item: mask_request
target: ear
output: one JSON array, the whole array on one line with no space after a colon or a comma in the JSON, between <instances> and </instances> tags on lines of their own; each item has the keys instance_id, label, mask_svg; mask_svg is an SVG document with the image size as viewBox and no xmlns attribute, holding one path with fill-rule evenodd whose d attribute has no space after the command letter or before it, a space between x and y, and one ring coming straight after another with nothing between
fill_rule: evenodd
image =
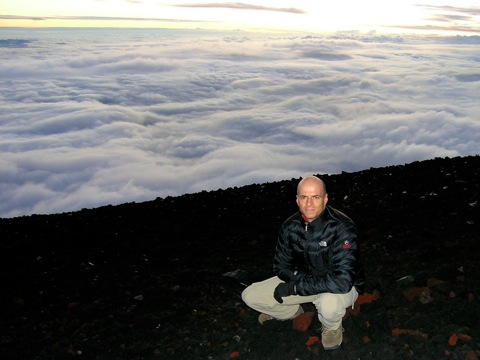
<instances>
[{"instance_id":1,"label":"ear","mask_svg":"<svg viewBox=\"0 0 480 360\"><path fill-rule=\"evenodd\" d=\"M300 207L298 196L297 194L296 198L296 202L299 207Z\"/></svg>"},{"instance_id":2,"label":"ear","mask_svg":"<svg viewBox=\"0 0 480 360\"><path fill-rule=\"evenodd\" d=\"M328 202L328 194L326 193L324 197L324 200L325 206Z\"/></svg>"}]
</instances>

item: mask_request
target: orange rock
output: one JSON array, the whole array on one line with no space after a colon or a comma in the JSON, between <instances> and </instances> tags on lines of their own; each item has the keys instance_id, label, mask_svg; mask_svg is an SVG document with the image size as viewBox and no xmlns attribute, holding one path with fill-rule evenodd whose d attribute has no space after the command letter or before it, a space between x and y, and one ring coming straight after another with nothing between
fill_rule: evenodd
<instances>
[{"instance_id":1,"label":"orange rock","mask_svg":"<svg viewBox=\"0 0 480 360\"><path fill-rule=\"evenodd\" d=\"M306 343L307 346L311 346L318 342L320 341L318 340L320 340L318 336L310 336Z\"/></svg>"},{"instance_id":2,"label":"orange rock","mask_svg":"<svg viewBox=\"0 0 480 360\"><path fill-rule=\"evenodd\" d=\"M421 331L408 329L402 329L396 328L392 330L392 336L409 335L421 337L425 339L428 339L428 334L420 332Z\"/></svg>"},{"instance_id":3,"label":"orange rock","mask_svg":"<svg viewBox=\"0 0 480 360\"><path fill-rule=\"evenodd\" d=\"M372 294L365 293L358 296L356 303L361 304L365 303L369 303L379 298L380 294L378 290L374 290L372 293Z\"/></svg>"},{"instance_id":4,"label":"orange rock","mask_svg":"<svg viewBox=\"0 0 480 360\"><path fill-rule=\"evenodd\" d=\"M460 333L457 336L459 340L461 340L465 342L471 341L472 337L466 334Z\"/></svg>"},{"instance_id":5,"label":"orange rock","mask_svg":"<svg viewBox=\"0 0 480 360\"><path fill-rule=\"evenodd\" d=\"M445 283L446 282L438 279L432 278L431 278L427 280L427 287L430 288L440 287L444 285Z\"/></svg>"},{"instance_id":6,"label":"orange rock","mask_svg":"<svg viewBox=\"0 0 480 360\"><path fill-rule=\"evenodd\" d=\"M430 289L427 287L413 287L404 291L403 293L406 298L411 301L418 299L423 303L427 303L431 301Z\"/></svg>"},{"instance_id":7,"label":"orange rock","mask_svg":"<svg viewBox=\"0 0 480 360\"><path fill-rule=\"evenodd\" d=\"M347 308L344 316L343 317L343 321L344 321L348 319L350 315L357 316L360 312L360 303L359 305L356 301L353 308L351 307Z\"/></svg>"},{"instance_id":8,"label":"orange rock","mask_svg":"<svg viewBox=\"0 0 480 360\"><path fill-rule=\"evenodd\" d=\"M392 330L392 336L399 336L407 333L405 329L402 329L396 328Z\"/></svg>"},{"instance_id":9,"label":"orange rock","mask_svg":"<svg viewBox=\"0 0 480 360\"><path fill-rule=\"evenodd\" d=\"M472 350L468 352L465 357L465 360L478 360L478 355L477 357L476 351Z\"/></svg>"},{"instance_id":10,"label":"orange rock","mask_svg":"<svg viewBox=\"0 0 480 360\"><path fill-rule=\"evenodd\" d=\"M404 297L411 301L419 297L421 292L423 291L422 288L416 287L412 287L414 288L410 288L403 291L403 295L406 296Z\"/></svg>"},{"instance_id":11,"label":"orange rock","mask_svg":"<svg viewBox=\"0 0 480 360\"><path fill-rule=\"evenodd\" d=\"M73 309L78 307L81 304L78 302L71 302L67 304L67 308L69 309Z\"/></svg>"},{"instance_id":12,"label":"orange rock","mask_svg":"<svg viewBox=\"0 0 480 360\"><path fill-rule=\"evenodd\" d=\"M458 338L457 334L452 334L449 339L448 341L449 345L453 347L454 346L457 344Z\"/></svg>"},{"instance_id":13,"label":"orange rock","mask_svg":"<svg viewBox=\"0 0 480 360\"><path fill-rule=\"evenodd\" d=\"M239 357L239 355L240 355L238 351L234 351L236 352L232 352L229 357L231 358L229 359L233 359Z\"/></svg>"},{"instance_id":14,"label":"orange rock","mask_svg":"<svg viewBox=\"0 0 480 360\"><path fill-rule=\"evenodd\" d=\"M314 314L313 312L306 312L293 319L293 329L304 332L306 332L311 324Z\"/></svg>"}]
</instances>

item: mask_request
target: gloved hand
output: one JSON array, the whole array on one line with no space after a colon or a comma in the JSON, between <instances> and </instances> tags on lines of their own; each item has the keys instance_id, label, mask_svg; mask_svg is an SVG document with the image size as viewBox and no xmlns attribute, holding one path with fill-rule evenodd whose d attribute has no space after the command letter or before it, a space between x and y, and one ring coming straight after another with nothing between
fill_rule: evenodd
<instances>
[{"instance_id":1,"label":"gloved hand","mask_svg":"<svg viewBox=\"0 0 480 360\"><path fill-rule=\"evenodd\" d=\"M295 295L295 282L291 282L285 283L281 283L275 288L274 293L274 297L278 303L283 303L283 301L282 297L290 296L291 295Z\"/></svg>"}]
</instances>

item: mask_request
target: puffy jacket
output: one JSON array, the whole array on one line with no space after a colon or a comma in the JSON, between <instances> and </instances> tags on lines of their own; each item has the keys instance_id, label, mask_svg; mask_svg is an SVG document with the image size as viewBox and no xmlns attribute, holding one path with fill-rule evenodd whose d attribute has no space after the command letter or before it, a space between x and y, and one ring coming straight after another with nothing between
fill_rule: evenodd
<instances>
[{"instance_id":1,"label":"puffy jacket","mask_svg":"<svg viewBox=\"0 0 480 360\"><path fill-rule=\"evenodd\" d=\"M331 207L327 206L321 215L310 223L304 220L300 211L293 215L283 223L279 232L278 241L274 257L273 270L278 277L286 282L295 281L297 295L310 295L322 293L348 293L354 285L359 294L364 292L365 282L362 264L360 260L359 247L357 240L357 230L352 220L341 212Z\"/></svg>"}]
</instances>

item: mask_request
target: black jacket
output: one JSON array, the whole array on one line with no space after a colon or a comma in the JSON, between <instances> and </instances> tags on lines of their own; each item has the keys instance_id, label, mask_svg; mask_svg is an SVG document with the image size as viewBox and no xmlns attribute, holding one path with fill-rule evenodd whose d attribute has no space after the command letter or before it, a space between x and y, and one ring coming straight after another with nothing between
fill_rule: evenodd
<instances>
[{"instance_id":1,"label":"black jacket","mask_svg":"<svg viewBox=\"0 0 480 360\"><path fill-rule=\"evenodd\" d=\"M352 220L341 212L327 205L323 213L316 219L310 223L304 220L300 211L293 215L284 222L279 232L278 241L274 256L273 270L278 277L286 282L295 281L297 295L310 295L322 293L348 293L354 285L359 294L364 292L365 282L362 264L360 260L359 247L357 240L357 230Z\"/></svg>"}]
</instances>

